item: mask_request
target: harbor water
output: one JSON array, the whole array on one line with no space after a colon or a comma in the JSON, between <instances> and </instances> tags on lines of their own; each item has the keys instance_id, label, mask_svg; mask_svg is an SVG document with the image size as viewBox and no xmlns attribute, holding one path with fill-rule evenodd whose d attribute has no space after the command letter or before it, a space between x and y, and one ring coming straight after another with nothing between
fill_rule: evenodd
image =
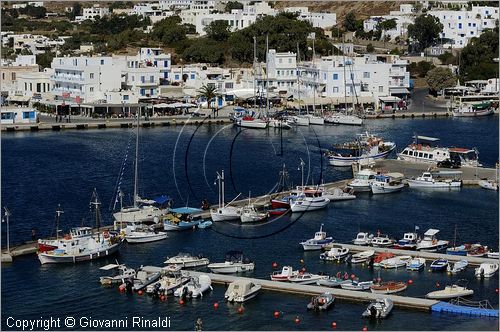
<instances>
[{"instance_id":1,"label":"harbor water","mask_svg":"<svg viewBox=\"0 0 500 332\"><path fill-rule=\"evenodd\" d=\"M15 258L14 263L2 266L2 328L6 330L6 319L10 316L20 319L39 317L91 317L95 319L118 319L134 316L153 318L170 316L172 330L192 330L199 316L205 330L327 330L335 320L338 330L360 330L364 325L370 330L498 330L498 319L439 314L395 308L388 319L374 323L360 317L367 304L338 300L332 310L318 314L305 311L309 297L264 291L254 300L244 304L244 313L238 314L237 306L223 303L224 286L214 285L214 290L203 297L181 306L170 296L164 303L145 296L121 294L114 288L102 288L97 280L104 274L98 267L118 261L128 266L153 265L161 266L166 257L182 252L205 255L213 262L222 261L227 250L241 250L256 263L256 270L246 276L268 279L274 262L332 275L344 270L366 281L380 276L383 280L414 281L402 295L418 297L459 279L469 279L468 287L476 291L471 300L488 300L498 310L498 277L477 281L471 268L455 276L427 271L411 272L404 270L374 270L367 267L321 262L318 252L304 252L298 243L313 236L320 226L339 243L350 242L359 230L386 233L398 238L418 225L421 233L430 228L440 229L439 238L453 241L457 228L457 243L478 242L498 250L498 193L473 187L464 187L454 191L429 191L405 189L399 193L388 195L359 194L356 200L333 203L325 210L278 218L261 225L217 224L211 229L169 233L168 240L142 245L124 245L117 256L75 265L41 266L35 255ZM480 119L419 119L373 120L361 127L331 126L298 127L292 130L241 130L230 125L180 126L140 129L139 195L150 198L162 194L171 196L176 207L188 206L199 207L205 197L213 204L217 203L216 171L226 170L226 202L236 197L258 196L275 190L279 172L285 164L294 186L301 183L300 158L306 163L304 178L307 183L329 182L352 177L351 168L333 168L322 154L332 144L352 140L357 133L367 130L396 143L398 152L410 143L414 134L439 137L443 146L476 147L483 165L493 168L498 159L498 120L497 116ZM64 211L60 228L66 231L72 226L91 225L89 201L95 187L102 202L103 224L111 224L111 208L119 209L115 197L119 184L128 199L133 193L134 128L100 130L3 134L2 140L2 204L11 210L10 237L13 244L29 240L33 229L39 238L54 234L56 208L59 203ZM274 310L282 313L278 319L273 317ZM214 310L213 302L220 302L219 310ZM1 238L5 244L5 226ZM298 314L301 323L293 322Z\"/></svg>"}]
</instances>

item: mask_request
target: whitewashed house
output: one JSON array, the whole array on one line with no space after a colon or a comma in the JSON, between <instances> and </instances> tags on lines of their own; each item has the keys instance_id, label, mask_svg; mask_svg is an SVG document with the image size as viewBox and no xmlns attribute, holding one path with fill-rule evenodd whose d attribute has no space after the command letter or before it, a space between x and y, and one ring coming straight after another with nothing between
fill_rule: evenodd
<instances>
[{"instance_id":1,"label":"whitewashed house","mask_svg":"<svg viewBox=\"0 0 500 332\"><path fill-rule=\"evenodd\" d=\"M298 13L298 19L301 20L310 22L313 27L318 27L324 29L330 28L337 24L336 17L336 13L316 12L310 12L308 7L285 7L284 10L285 12Z\"/></svg>"}]
</instances>

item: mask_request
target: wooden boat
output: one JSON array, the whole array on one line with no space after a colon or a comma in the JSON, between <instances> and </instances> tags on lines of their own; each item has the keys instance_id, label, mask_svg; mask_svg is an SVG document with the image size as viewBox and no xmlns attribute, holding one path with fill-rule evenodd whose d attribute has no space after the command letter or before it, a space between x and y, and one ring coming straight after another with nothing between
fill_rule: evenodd
<instances>
[{"instance_id":1,"label":"wooden boat","mask_svg":"<svg viewBox=\"0 0 500 332\"><path fill-rule=\"evenodd\" d=\"M335 298L332 294L327 292L317 296L312 297L311 301L308 303L307 308L309 310L314 310L318 311L325 310L329 309L334 303Z\"/></svg>"},{"instance_id":2,"label":"wooden boat","mask_svg":"<svg viewBox=\"0 0 500 332\"><path fill-rule=\"evenodd\" d=\"M479 246L472 247L471 250L467 252L467 256L476 257L483 257L488 254L489 250L490 251L487 246L483 246L479 245Z\"/></svg>"},{"instance_id":3,"label":"wooden boat","mask_svg":"<svg viewBox=\"0 0 500 332\"><path fill-rule=\"evenodd\" d=\"M370 289L372 293L381 294L388 294L395 293L403 291L407 288L407 284L404 282L400 282L390 281L388 282L382 282L371 286Z\"/></svg>"}]
</instances>

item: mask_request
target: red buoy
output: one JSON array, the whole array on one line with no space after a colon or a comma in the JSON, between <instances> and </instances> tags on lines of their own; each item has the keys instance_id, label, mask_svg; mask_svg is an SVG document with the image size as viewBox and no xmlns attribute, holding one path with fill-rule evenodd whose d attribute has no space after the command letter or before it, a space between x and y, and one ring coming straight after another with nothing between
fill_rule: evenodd
<instances>
[{"instance_id":1,"label":"red buoy","mask_svg":"<svg viewBox=\"0 0 500 332\"><path fill-rule=\"evenodd\" d=\"M306 268L304 267L302 267L301 271L304 272L306 271Z\"/></svg>"},{"instance_id":2,"label":"red buoy","mask_svg":"<svg viewBox=\"0 0 500 332\"><path fill-rule=\"evenodd\" d=\"M379 283L380 283L382 279L379 277L376 279L378 284Z\"/></svg>"},{"instance_id":3,"label":"red buoy","mask_svg":"<svg viewBox=\"0 0 500 332\"><path fill-rule=\"evenodd\" d=\"M438 282L436 282L436 288L439 288L440 287L440 283Z\"/></svg>"},{"instance_id":4,"label":"red buoy","mask_svg":"<svg viewBox=\"0 0 500 332\"><path fill-rule=\"evenodd\" d=\"M351 279L355 279L356 276L353 274L351 274L350 277Z\"/></svg>"},{"instance_id":5,"label":"red buoy","mask_svg":"<svg viewBox=\"0 0 500 332\"><path fill-rule=\"evenodd\" d=\"M499 292L499 288L496 288L495 291L498 295Z\"/></svg>"},{"instance_id":6,"label":"red buoy","mask_svg":"<svg viewBox=\"0 0 500 332\"><path fill-rule=\"evenodd\" d=\"M331 327L335 329L337 327L337 323L336 322L332 322L331 326L333 326Z\"/></svg>"},{"instance_id":7,"label":"red buoy","mask_svg":"<svg viewBox=\"0 0 500 332\"><path fill-rule=\"evenodd\" d=\"M296 316L295 320L293 321L297 324L301 323L300 322L300 320L299 316Z\"/></svg>"},{"instance_id":8,"label":"red buoy","mask_svg":"<svg viewBox=\"0 0 500 332\"><path fill-rule=\"evenodd\" d=\"M219 303L217 302L216 301L213 305L213 306L216 311L219 307Z\"/></svg>"},{"instance_id":9,"label":"red buoy","mask_svg":"<svg viewBox=\"0 0 500 332\"><path fill-rule=\"evenodd\" d=\"M124 293L126 289L125 290L125 286L119 286L118 288L119 292Z\"/></svg>"},{"instance_id":10,"label":"red buoy","mask_svg":"<svg viewBox=\"0 0 500 332\"><path fill-rule=\"evenodd\" d=\"M139 294L137 295L142 295L143 293L142 289L141 291L140 289L137 293Z\"/></svg>"},{"instance_id":11,"label":"red buoy","mask_svg":"<svg viewBox=\"0 0 500 332\"><path fill-rule=\"evenodd\" d=\"M365 325L362 329L362 331L368 331L367 327Z\"/></svg>"},{"instance_id":12,"label":"red buoy","mask_svg":"<svg viewBox=\"0 0 500 332\"><path fill-rule=\"evenodd\" d=\"M237 310L238 314L242 314L244 311L243 307L239 307Z\"/></svg>"},{"instance_id":13,"label":"red buoy","mask_svg":"<svg viewBox=\"0 0 500 332\"><path fill-rule=\"evenodd\" d=\"M179 302L180 305L184 305L185 303L183 299L180 299Z\"/></svg>"},{"instance_id":14,"label":"red buoy","mask_svg":"<svg viewBox=\"0 0 500 332\"><path fill-rule=\"evenodd\" d=\"M166 298L165 295L161 295L160 299L161 301L165 301Z\"/></svg>"},{"instance_id":15,"label":"red buoy","mask_svg":"<svg viewBox=\"0 0 500 332\"><path fill-rule=\"evenodd\" d=\"M274 317L277 318L279 318L280 314L280 312L279 311L275 311L274 313Z\"/></svg>"},{"instance_id":16,"label":"red buoy","mask_svg":"<svg viewBox=\"0 0 500 332\"><path fill-rule=\"evenodd\" d=\"M278 264L275 262L273 262L272 265L273 268L277 268Z\"/></svg>"},{"instance_id":17,"label":"red buoy","mask_svg":"<svg viewBox=\"0 0 500 332\"><path fill-rule=\"evenodd\" d=\"M413 280L411 279L409 279L408 282L409 285L413 284Z\"/></svg>"}]
</instances>

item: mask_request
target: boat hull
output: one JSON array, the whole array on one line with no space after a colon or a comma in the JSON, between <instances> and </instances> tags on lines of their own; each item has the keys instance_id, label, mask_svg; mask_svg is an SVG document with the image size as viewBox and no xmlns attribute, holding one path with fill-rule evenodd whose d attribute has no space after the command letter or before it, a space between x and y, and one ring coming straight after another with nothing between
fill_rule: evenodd
<instances>
[{"instance_id":1,"label":"boat hull","mask_svg":"<svg viewBox=\"0 0 500 332\"><path fill-rule=\"evenodd\" d=\"M168 222L164 222L164 230L167 231L180 231L185 230L192 229L198 225L200 223L197 221L193 222L180 222L176 224L174 223Z\"/></svg>"},{"instance_id":2,"label":"boat hull","mask_svg":"<svg viewBox=\"0 0 500 332\"><path fill-rule=\"evenodd\" d=\"M226 274L238 273L243 272L253 271L255 267L254 263L245 264L241 263L229 264L222 263L222 264L215 263L207 266L213 273Z\"/></svg>"},{"instance_id":3,"label":"boat hull","mask_svg":"<svg viewBox=\"0 0 500 332\"><path fill-rule=\"evenodd\" d=\"M368 155L356 157L349 157L333 156L329 156L328 159L330 165L340 167L347 167L352 166L353 163L358 162L365 160L372 159L376 160L377 159L383 159L387 158L390 153L394 150L396 146L395 145L387 151L373 155Z\"/></svg>"},{"instance_id":4,"label":"boat hull","mask_svg":"<svg viewBox=\"0 0 500 332\"><path fill-rule=\"evenodd\" d=\"M371 190L373 194L385 194L392 193L396 192L401 191L404 186L404 184L397 184L399 185L387 186L373 185L371 186Z\"/></svg>"},{"instance_id":5,"label":"boat hull","mask_svg":"<svg viewBox=\"0 0 500 332\"><path fill-rule=\"evenodd\" d=\"M166 239L169 235L165 232L158 232L160 233L153 235L155 236L126 236L126 241L129 243L145 243L158 241Z\"/></svg>"},{"instance_id":6,"label":"boat hull","mask_svg":"<svg viewBox=\"0 0 500 332\"><path fill-rule=\"evenodd\" d=\"M304 212L316 210L325 208L329 204L330 200L326 198L323 198L325 199L319 201L299 200L296 201L291 204L291 211L294 212Z\"/></svg>"},{"instance_id":7,"label":"boat hull","mask_svg":"<svg viewBox=\"0 0 500 332\"><path fill-rule=\"evenodd\" d=\"M452 112L454 117L475 117L486 116L494 114L494 111L491 107L490 109L475 111L466 112L454 111Z\"/></svg>"},{"instance_id":8,"label":"boat hull","mask_svg":"<svg viewBox=\"0 0 500 332\"><path fill-rule=\"evenodd\" d=\"M52 254L48 252L40 253L39 252L38 257L42 265L44 264L63 263L74 263L93 260L106 257L111 255L117 252L124 241L121 241L110 246L105 249L97 251L84 254L76 255L64 255Z\"/></svg>"}]
</instances>

